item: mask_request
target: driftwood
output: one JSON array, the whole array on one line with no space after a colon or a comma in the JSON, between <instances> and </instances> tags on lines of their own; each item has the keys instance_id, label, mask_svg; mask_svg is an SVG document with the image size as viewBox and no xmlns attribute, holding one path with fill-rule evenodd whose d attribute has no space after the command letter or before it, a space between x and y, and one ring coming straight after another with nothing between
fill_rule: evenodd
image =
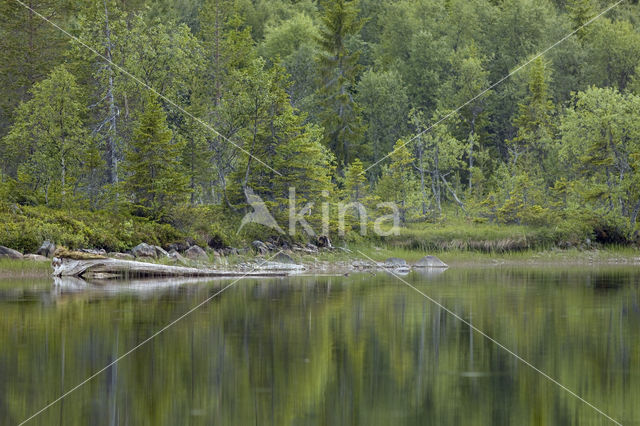
<instances>
[{"instance_id":1,"label":"driftwood","mask_svg":"<svg viewBox=\"0 0 640 426\"><path fill-rule=\"evenodd\" d=\"M292 270L297 270L298 265L292 265L282 264L280 268L273 268L250 271L228 271L212 269L205 269L157 264L127 260L107 258L79 259L56 257L52 263L54 269L53 277L81 277L85 279L94 279L98 280L163 277L234 277L255 276L259 277L272 276L288 276Z\"/></svg>"}]
</instances>

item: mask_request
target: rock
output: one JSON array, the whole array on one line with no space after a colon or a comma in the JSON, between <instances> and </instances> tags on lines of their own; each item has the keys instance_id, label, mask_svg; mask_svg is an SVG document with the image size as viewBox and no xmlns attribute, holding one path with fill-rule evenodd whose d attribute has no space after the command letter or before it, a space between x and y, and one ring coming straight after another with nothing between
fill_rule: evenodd
<instances>
[{"instance_id":1,"label":"rock","mask_svg":"<svg viewBox=\"0 0 640 426\"><path fill-rule=\"evenodd\" d=\"M318 247L315 245L311 243L307 243L305 247L312 252L314 252L314 253L318 251Z\"/></svg>"},{"instance_id":2,"label":"rock","mask_svg":"<svg viewBox=\"0 0 640 426\"><path fill-rule=\"evenodd\" d=\"M385 267L394 268L405 268L408 266L406 260L399 258L391 257L386 260L384 264Z\"/></svg>"},{"instance_id":3,"label":"rock","mask_svg":"<svg viewBox=\"0 0 640 426\"><path fill-rule=\"evenodd\" d=\"M169 257L169 253L161 247L157 246L154 246L155 252L156 250L156 255L158 258L163 257Z\"/></svg>"},{"instance_id":4,"label":"rock","mask_svg":"<svg viewBox=\"0 0 640 426\"><path fill-rule=\"evenodd\" d=\"M19 252L15 250L2 246L0 246L0 258L21 259L23 258L23 255Z\"/></svg>"},{"instance_id":5,"label":"rock","mask_svg":"<svg viewBox=\"0 0 640 426\"><path fill-rule=\"evenodd\" d=\"M277 254L273 259L270 259L274 261L287 264L297 264L297 263L292 257L285 253L280 252L282 253Z\"/></svg>"},{"instance_id":6,"label":"rock","mask_svg":"<svg viewBox=\"0 0 640 426\"><path fill-rule=\"evenodd\" d=\"M172 250L168 252L168 256L169 258L174 260L179 263L183 264L187 264L188 262L180 253L175 250Z\"/></svg>"},{"instance_id":7,"label":"rock","mask_svg":"<svg viewBox=\"0 0 640 426\"><path fill-rule=\"evenodd\" d=\"M189 259L194 260L208 261L209 259L207 254L204 249L196 245L194 245L184 252L184 256Z\"/></svg>"},{"instance_id":8,"label":"rock","mask_svg":"<svg viewBox=\"0 0 640 426\"><path fill-rule=\"evenodd\" d=\"M437 257L428 255L414 263L413 267L426 268L446 268L449 266L443 262L439 259Z\"/></svg>"},{"instance_id":9,"label":"rock","mask_svg":"<svg viewBox=\"0 0 640 426\"><path fill-rule=\"evenodd\" d=\"M269 250L266 244L258 240L256 240L252 242L252 244L253 248L260 254L266 254L268 251Z\"/></svg>"},{"instance_id":10,"label":"rock","mask_svg":"<svg viewBox=\"0 0 640 426\"><path fill-rule=\"evenodd\" d=\"M50 259L47 257L42 255L36 254L25 254L23 257L23 259L27 260L38 261L47 261L47 263Z\"/></svg>"},{"instance_id":11,"label":"rock","mask_svg":"<svg viewBox=\"0 0 640 426\"><path fill-rule=\"evenodd\" d=\"M372 267L373 266L370 262L366 261L358 260L356 260L352 262L351 266L356 269L368 269Z\"/></svg>"},{"instance_id":12,"label":"rock","mask_svg":"<svg viewBox=\"0 0 640 426\"><path fill-rule=\"evenodd\" d=\"M93 254L95 255L106 256L106 250L102 249L80 249L77 251L84 253Z\"/></svg>"},{"instance_id":13,"label":"rock","mask_svg":"<svg viewBox=\"0 0 640 426\"><path fill-rule=\"evenodd\" d=\"M173 243L168 245L167 249L170 253L173 250L179 252L184 252L192 245L187 242L176 242L178 243Z\"/></svg>"},{"instance_id":14,"label":"rock","mask_svg":"<svg viewBox=\"0 0 640 426\"><path fill-rule=\"evenodd\" d=\"M107 254L108 257L117 259L126 260L134 260L135 258L136 257L131 254L127 253L111 252Z\"/></svg>"},{"instance_id":15,"label":"rock","mask_svg":"<svg viewBox=\"0 0 640 426\"><path fill-rule=\"evenodd\" d=\"M136 258L143 257L153 258L153 259L157 258L157 253L155 247L145 243L141 243L135 247L130 251Z\"/></svg>"},{"instance_id":16,"label":"rock","mask_svg":"<svg viewBox=\"0 0 640 426\"><path fill-rule=\"evenodd\" d=\"M48 240L45 240L37 251L37 254L48 258L52 258L54 254L56 248L55 244Z\"/></svg>"}]
</instances>

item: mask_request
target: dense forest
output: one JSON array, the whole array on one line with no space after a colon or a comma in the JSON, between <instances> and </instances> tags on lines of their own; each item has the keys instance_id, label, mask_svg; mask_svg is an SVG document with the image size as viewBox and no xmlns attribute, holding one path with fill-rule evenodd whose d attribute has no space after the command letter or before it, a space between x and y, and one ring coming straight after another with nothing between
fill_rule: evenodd
<instances>
[{"instance_id":1,"label":"dense forest","mask_svg":"<svg viewBox=\"0 0 640 426\"><path fill-rule=\"evenodd\" d=\"M0 6L0 217L0 243L28 251L48 237L71 246L92 245L121 250L146 238L162 242L190 235L228 244L234 239L275 232L256 225L246 227L238 237L235 229L248 209L248 193L258 194L278 220L289 217L290 188L295 188L296 211L313 201L307 221L318 226L322 203L359 202L374 214L385 214L385 201L399 205L401 224L408 228L459 221L467 226L523 226L549 230L553 241L578 243L590 239L627 244L637 239L640 202L640 9L636 1L560 0L106 0L102 1L38 0L5 0ZM354 210L352 233L361 231Z\"/></svg>"}]
</instances>

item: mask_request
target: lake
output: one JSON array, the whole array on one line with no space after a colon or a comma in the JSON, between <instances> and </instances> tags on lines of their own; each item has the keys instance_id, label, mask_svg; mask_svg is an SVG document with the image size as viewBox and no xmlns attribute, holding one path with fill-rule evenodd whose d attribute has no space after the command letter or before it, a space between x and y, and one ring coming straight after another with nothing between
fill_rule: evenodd
<instances>
[{"instance_id":1,"label":"lake","mask_svg":"<svg viewBox=\"0 0 640 426\"><path fill-rule=\"evenodd\" d=\"M34 425L489 425L595 425L614 423L580 400L391 275L383 272L336 277L306 277L242 280L28 422ZM440 273L411 272L404 279L624 425L640 424L640 267L547 267L453 268ZM0 279L0 425L18 424L232 281L220 280L181 284L134 285L84 290L69 283L54 287L52 280Z\"/></svg>"}]
</instances>

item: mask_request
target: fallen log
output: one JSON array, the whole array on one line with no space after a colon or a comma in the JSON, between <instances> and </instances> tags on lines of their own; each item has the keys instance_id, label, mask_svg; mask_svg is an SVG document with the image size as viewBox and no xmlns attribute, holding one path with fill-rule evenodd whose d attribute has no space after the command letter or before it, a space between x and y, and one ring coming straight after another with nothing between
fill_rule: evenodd
<instances>
[{"instance_id":1,"label":"fallen log","mask_svg":"<svg viewBox=\"0 0 640 426\"><path fill-rule=\"evenodd\" d=\"M97 280L166 277L242 277L246 276L265 277L277 277L288 276L292 271L285 268L275 269L265 269L254 271L229 271L213 269L176 266L109 258L101 258L79 259L64 257L55 257L52 263L54 277L80 277L84 279L93 279Z\"/></svg>"}]
</instances>

